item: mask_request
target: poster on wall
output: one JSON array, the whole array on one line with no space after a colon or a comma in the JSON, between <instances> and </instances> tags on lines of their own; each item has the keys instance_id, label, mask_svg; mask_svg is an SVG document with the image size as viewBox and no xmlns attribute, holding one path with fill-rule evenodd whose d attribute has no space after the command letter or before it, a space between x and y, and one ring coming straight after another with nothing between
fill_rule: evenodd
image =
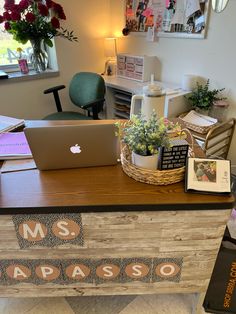
<instances>
[{"instance_id":1,"label":"poster on wall","mask_svg":"<svg viewBox=\"0 0 236 314\"><path fill-rule=\"evenodd\" d=\"M147 32L149 27L154 27L155 30L160 37L179 37L204 38L207 22L208 0L126 0L125 18L126 28L131 32Z\"/></svg>"}]
</instances>

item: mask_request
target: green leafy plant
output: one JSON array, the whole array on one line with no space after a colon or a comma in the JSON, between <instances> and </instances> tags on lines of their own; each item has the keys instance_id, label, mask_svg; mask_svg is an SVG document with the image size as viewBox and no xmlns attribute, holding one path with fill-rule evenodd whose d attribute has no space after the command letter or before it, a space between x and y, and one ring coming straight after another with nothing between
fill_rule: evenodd
<instances>
[{"instance_id":1,"label":"green leafy plant","mask_svg":"<svg viewBox=\"0 0 236 314\"><path fill-rule=\"evenodd\" d=\"M127 144L130 150L140 155L149 156L158 153L158 148L162 146L166 147L170 147L170 141L168 135L168 127L166 122L164 118L158 119L156 114L154 111L148 121L143 116L133 115L129 121L123 122L117 122L116 126L118 130L117 134L120 138L123 143Z\"/></svg>"},{"instance_id":2,"label":"green leafy plant","mask_svg":"<svg viewBox=\"0 0 236 314\"><path fill-rule=\"evenodd\" d=\"M227 99L224 97L220 97L220 92L222 92L225 88L220 89L216 89L210 90L209 87L209 79L208 79L205 85L202 85L197 82L197 84L196 88L192 91L191 95L186 98L191 102L193 108L205 109L206 110L211 109L215 101L220 100Z\"/></svg>"},{"instance_id":3,"label":"green leafy plant","mask_svg":"<svg viewBox=\"0 0 236 314\"><path fill-rule=\"evenodd\" d=\"M13 39L22 44L25 44L29 40L43 40L45 44L50 47L54 46L51 39L56 36L60 36L72 41L78 41L78 38L74 35L73 31L69 31L61 27L60 22L62 20L67 20L63 9L61 5L51 0L21 0L17 5L14 0L5 0L4 7L4 11L2 15L0 15L0 23L4 23L5 31L13 35Z\"/></svg>"}]
</instances>

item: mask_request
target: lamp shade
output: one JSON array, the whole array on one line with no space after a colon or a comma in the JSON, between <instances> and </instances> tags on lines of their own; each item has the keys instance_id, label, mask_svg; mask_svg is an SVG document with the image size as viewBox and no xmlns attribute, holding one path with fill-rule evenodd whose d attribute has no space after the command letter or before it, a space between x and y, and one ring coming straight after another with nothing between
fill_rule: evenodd
<instances>
[{"instance_id":1,"label":"lamp shade","mask_svg":"<svg viewBox=\"0 0 236 314\"><path fill-rule=\"evenodd\" d=\"M104 42L104 46L105 56L108 57L112 58L116 57L116 38L105 38Z\"/></svg>"}]
</instances>

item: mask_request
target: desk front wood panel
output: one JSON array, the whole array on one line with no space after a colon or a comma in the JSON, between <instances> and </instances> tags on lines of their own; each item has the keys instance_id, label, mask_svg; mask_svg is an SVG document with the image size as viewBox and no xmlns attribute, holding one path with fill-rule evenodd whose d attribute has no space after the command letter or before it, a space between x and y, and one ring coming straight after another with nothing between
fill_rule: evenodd
<instances>
[{"instance_id":1,"label":"desk front wood panel","mask_svg":"<svg viewBox=\"0 0 236 314\"><path fill-rule=\"evenodd\" d=\"M107 167L99 167L40 172L35 170L1 174L0 217L0 296L24 297L43 296L109 295L134 294L203 292L206 290L221 241L227 220L235 199L231 196L218 196L184 193L184 182L166 186L154 186L137 182L123 173L121 165ZM41 215L46 219L51 215L63 215L63 213L81 214L81 218L83 233L83 246L69 243L62 245L51 247L36 246L23 248L19 244L13 220L14 216L20 215ZM91 270L90 281L70 281L65 270L69 262L86 261ZM28 282L15 283L9 278L6 268L9 263L24 263L32 271ZM53 282L44 282L37 277L35 266L43 260L43 264L54 262L61 280ZM106 278L105 282L98 278L96 270L103 259L117 264L118 277L112 281ZM177 265L181 271L177 273L175 280L159 279L155 273L162 260ZM128 277L124 270L132 261L136 263L141 261L147 264L148 273L142 280Z\"/></svg>"},{"instance_id":2,"label":"desk front wood panel","mask_svg":"<svg viewBox=\"0 0 236 314\"><path fill-rule=\"evenodd\" d=\"M170 293L181 293L204 292L208 284L222 238L227 220L230 214L230 209L224 210L201 210L159 211L146 211L85 213L81 214L84 242L83 246L67 244L51 248L37 246L24 249L20 248L11 214L0 217L0 228L1 276L5 276L5 283L0 283L0 297L18 297L95 295ZM18 264L26 260L32 267L32 280L36 282L13 284L8 280L4 267L6 260L13 260ZM43 283L37 283L37 276L33 268L34 262L41 260L58 261L62 279L60 283L49 282ZM87 260L91 266L92 282L74 281L70 282L63 266L70 260L82 260ZM158 279L155 273L156 259L162 259L178 261L182 260L181 269L178 280ZM102 259L116 260L121 265L119 279L101 281L96 275L96 267ZM127 276L122 265L128 261L138 261L143 260L149 264L149 273L146 279L133 279Z\"/></svg>"}]
</instances>

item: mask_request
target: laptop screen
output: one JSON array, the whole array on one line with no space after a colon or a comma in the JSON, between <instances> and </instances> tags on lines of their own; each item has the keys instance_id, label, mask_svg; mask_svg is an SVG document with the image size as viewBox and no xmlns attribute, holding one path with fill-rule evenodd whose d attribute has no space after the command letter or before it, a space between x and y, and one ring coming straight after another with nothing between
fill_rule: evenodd
<instances>
[{"instance_id":1,"label":"laptop screen","mask_svg":"<svg viewBox=\"0 0 236 314\"><path fill-rule=\"evenodd\" d=\"M24 131L27 139L34 159L39 170L62 169L83 167L98 166L113 165L117 163L118 155L118 139L115 133L115 127L114 123L96 123L94 120L94 123L85 124L71 125L41 126L30 126L25 128Z\"/></svg>"}]
</instances>

